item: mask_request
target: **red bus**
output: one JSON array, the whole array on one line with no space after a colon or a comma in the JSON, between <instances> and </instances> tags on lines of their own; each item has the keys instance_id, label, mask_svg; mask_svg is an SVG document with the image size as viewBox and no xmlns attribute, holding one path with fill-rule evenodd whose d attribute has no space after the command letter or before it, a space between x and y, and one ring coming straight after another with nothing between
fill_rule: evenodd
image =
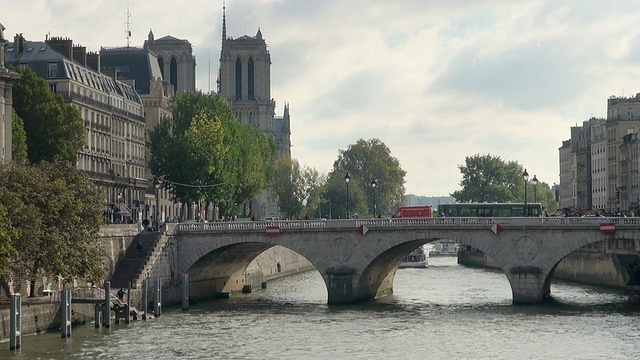
<instances>
[{"instance_id":1,"label":"red bus","mask_svg":"<svg viewBox=\"0 0 640 360\"><path fill-rule=\"evenodd\" d=\"M429 205L423 205L419 206L407 206L399 207L395 213L393 214L392 218L400 218L433 217L433 208Z\"/></svg>"}]
</instances>

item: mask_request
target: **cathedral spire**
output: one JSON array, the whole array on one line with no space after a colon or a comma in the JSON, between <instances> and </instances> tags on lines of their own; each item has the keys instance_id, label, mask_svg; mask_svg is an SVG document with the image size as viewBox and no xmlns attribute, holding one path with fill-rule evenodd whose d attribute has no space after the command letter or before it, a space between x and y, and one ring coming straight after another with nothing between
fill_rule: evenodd
<instances>
[{"instance_id":1,"label":"cathedral spire","mask_svg":"<svg viewBox=\"0 0 640 360\"><path fill-rule=\"evenodd\" d=\"M224 0L223 2L223 20L222 37L222 38L223 43L226 39L226 8Z\"/></svg>"}]
</instances>

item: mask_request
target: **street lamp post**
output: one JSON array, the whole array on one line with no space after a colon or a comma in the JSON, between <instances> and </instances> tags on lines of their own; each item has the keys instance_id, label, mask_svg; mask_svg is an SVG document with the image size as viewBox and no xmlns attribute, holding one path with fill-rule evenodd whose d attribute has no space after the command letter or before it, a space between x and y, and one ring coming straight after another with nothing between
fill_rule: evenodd
<instances>
[{"instance_id":1,"label":"street lamp post","mask_svg":"<svg viewBox=\"0 0 640 360\"><path fill-rule=\"evenodd\" d=\"M347 172L344 177L346 184L346 209L347 219L351 218L350 217L349 210L349 182L351 178L348 172Z\"/></svg>"},{"instance_id":2,"label":"street lamp post","mask_svg":"<svg viewBox=\"0 0 640 360\"><path fill-rule=\"evenodd\" d=\"M535 174L532 180L532 183L534 187L534 203L537 203L537 186L539 181L538 180Z\"/></svg>"},{"instance_id":3,"label":"street lamp post","mask_svg":"<svg viewBox=\"0 0 640 360\"><path fill-rule=\"evenodd\" d=\"M527 184L529 177L529 175L526 169L525 169L522 175L524 182L524 216L528 216L529 211L528 213L527 198Z\"/></svg>"},{"instance_id":4,"label":"street lamp post","mask_svg":"<svg viewBox=\"0 0 640 360\"><path fill-rule=\"evenodd\" d=\"M156 183L155 185L156 191L156 202L155 217L154 222L155 220L155 226L156 230L159 230L160 220L159 222L160 212L160 183Z\"/></svg>"},{"instance_id":5,"label":"street lamp post","mask_svg":"<svg viewBox=\"0 0 640 360\"><path fill-rule=\"evenodd\" d=\"M370 183L371 188L372 186L373 192L373 218L377 217L376 216L376 191L377 183L375 179L372 179Z\"/></svg>"},{"instance_id":6,"label":"street lamp post","mask_svg":"<svg viewBox=\"0 0 640 360\"><path fill-rule=\"evenodd\" d=\"M117 207L119 211L119 222L121 223L123 219L122 218L122 212L121 203L122 193L119 192L117 195Z\"/></svg>"}]
</instances>

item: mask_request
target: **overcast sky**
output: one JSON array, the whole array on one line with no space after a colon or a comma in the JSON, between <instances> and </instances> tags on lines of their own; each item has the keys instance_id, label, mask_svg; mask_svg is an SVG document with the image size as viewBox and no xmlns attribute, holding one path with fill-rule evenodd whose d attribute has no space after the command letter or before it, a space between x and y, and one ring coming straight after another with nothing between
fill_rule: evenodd
<instances>
[{"instance_id":1,"label":"overcast sky","mask_svg":"<svg viewBox=\"0 0 640 360\"><path fill-rule=\"evenodd\" d=\"M302 164L328 173L339 152L360 139L378 138L388 146L406 172L406 193L431 196L447 195L459 188L461 177L458 167L468 156L489 154L522 164L541 181L551 184L558 181L558 148L570 135L570 128L592 117L605 117L608 96L630 96L640 91L640 6L633 0L518 1L482 0L402 0L388 1L366 0L226 0L227 35L236 38L246 34L254 37L259 27L271 53L271 93L277 104L276 115L282 115L284 103L289 103L292 120L292 156ZM27 40L43 41L47 35L70 38L90 51L99 51L100 46L127 46L125 34L128 5L130 13L131 46L142 46L152 28L156 39L169 35L191 42L197 62L197 88L203 91L215 90L221 42L222 1L200 0L175 1L161 0L0 0L0 21L5 27L5 38L12 39L15 33L23 33Z\"/></svg>"}]
</instances>

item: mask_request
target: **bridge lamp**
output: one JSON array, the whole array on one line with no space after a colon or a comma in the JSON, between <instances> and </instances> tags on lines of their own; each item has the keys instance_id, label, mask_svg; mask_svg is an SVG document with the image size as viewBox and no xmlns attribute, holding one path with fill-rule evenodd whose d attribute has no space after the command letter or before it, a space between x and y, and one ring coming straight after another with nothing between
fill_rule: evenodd
<instances>
[{"instance_id":1,"label":"bridge lamp","mask_svg":"<svg viewBox=\"0 0 640 360\"><path fill-rule=\"evenodd\" d=\"M377 183L375 179L372 179L370 183L371 188L372 186L373 192L373 216L375 219L376 215L376 191Z\"/></svg>"},{"instance_id":2,"label":"bridge lamp","mask_svg":"<svg viewBox=\"0 0 640 360\"><path fill-rule=\"evenodd\" d=\"M529 175L526 169L525 169L522 175L524 182L524 216L528 216L527 196L527 184L529 177Z\"/></svg>"},{"instance_id":3,"label":"bridge lamp","mask_svg":"<svg viewBox=\"0 0 640 360\"><path fill-rule=\"evenodd\" d=\"M532 183L534 187L534 203L537 203L537 186L539 182L536 176L535 174L532 180Z\"/></svg>"},{"instance_id":4,"label":"bridge lamp","mask_svg":"<svg viewBox=\"0 0 640 360\"><path fill-rule=\"evenodd\" d=\"M346 184L346 205L347 219L350 218L349 213L349 183L351 178L348 172L347 172L344 177Z\"/></svg>"}]
</instances>

